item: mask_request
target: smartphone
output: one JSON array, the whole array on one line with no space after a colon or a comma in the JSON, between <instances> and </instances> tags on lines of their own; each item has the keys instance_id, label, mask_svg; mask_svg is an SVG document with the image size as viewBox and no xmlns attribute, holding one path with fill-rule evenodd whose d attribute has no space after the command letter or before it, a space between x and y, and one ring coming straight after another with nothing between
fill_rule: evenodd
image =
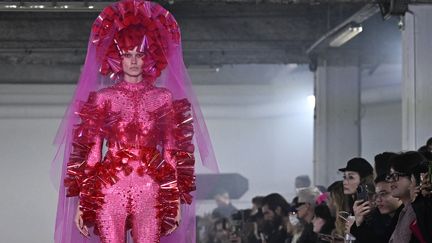
<instances>
[{"instance_id":1,"label":"smartphone","mask_svg":"<svg viewBox=\"0 0 432 243\"><path fill-rule=\"evenodd\" d=\"M357 188L356 196L356 200L360 200L364 201L364 202L369 200L368 194L368 190L367 185L363 184L360 184Z\"/></svg>"}]
</instances>

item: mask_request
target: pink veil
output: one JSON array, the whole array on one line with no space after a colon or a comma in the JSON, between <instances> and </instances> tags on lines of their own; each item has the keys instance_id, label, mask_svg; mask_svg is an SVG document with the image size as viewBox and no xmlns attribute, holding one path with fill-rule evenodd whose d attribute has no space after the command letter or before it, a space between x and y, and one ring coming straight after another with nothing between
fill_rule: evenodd
<instances>
[{"instance_id":1,"label":"pink veil","mask_svg":"<svg viewBox=\"0 0 432 243\"><path fill-rule=\"evenodd\" d=\"M100 57L101 50L106 52L113 39L115 28L110 31L105 38L99 40L99 49L95 46L95 41L98 37L93 30L90 35L86 58L75 92L58 129L54 142L56 153L51 164L50 173L52 183L58 191L58 199L54 238L54 243L80 243L101 242L93 233L91 228L89 238L84 237L76 228L74 221L78 199L77 197L66 197L66 191L63 181L66 175L66 169L72 145L72 127L79 122L79 118L75 113L78 109L80 102L86 101L90 92L114 84L116 79L101 74L100 69L103 61ZM168 41L167 51L165 54L168 64L156 81L156 85L168 88L173 93L174 99L187 98L192 105L195 132L194 141L199 153L203 166L213 172L218 172L218 167L206 125L195 94L192 88L192 83L184 65L181 42ZM196 199L190 204L182 204L181 209L182 214L180 226L171 235L160 238L162 243L194 243L196 239L195 213ZM161 14L176 23L172 15L156 3L139 0L126 0L111 4L110 8L121 8L120 3L125 2L133 3L135 7L140 6L142 11L147 11L147 14ZM155 27L162 30L163 26L159 23ZM100 21L104 16L100 16L94 22ZM132 243L129 233L127 243ZM197 199L196 191L191 194Z\"/></svg>"}]
</instances>

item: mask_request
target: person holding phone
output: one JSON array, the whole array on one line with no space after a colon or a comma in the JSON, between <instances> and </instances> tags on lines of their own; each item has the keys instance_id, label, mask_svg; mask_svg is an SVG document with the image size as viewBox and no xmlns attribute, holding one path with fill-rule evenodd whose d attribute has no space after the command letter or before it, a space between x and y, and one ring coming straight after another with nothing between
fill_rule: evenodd
<instances>
[{"instance_id":1,"label":"person holding phone","mask_svg":"<svg viewBox=\"0 0 432 243\"><path fill-rule=\"evenodd\" d=\"M386 177L390 170L390 166L389 162L390 158L397 154L386 152L375 156L375 171L377 176L374 181L375 185L375 194L369 198L371 204L375 206L374 208L364 210L365 208L360 204L356 204L353 206L356 222L351 228L351 232L357 239L357 241L364 242L388 242L397 222L399 213L402 209L403 205L401 201L391 195L391 184L386 181ZM358 195L358 199L359 199L365 195Z\"/></svg>"},{"instance_id":2,"label":"person holding phone","mask_svg":"<svg viewBox=\"0 0 432 243\"><path fill-rule=\"evenodd\" d=\"M373 168L368 161L363 158L357 157L348 161L346 167L338 170L344 173L343 180L343 184L344 194L346 198L346 203L345 207L347 212L354 216L355 220L347 220L345 233L352 233L352 226L355 225L360 226L365 219L365 216L370 213L373 205L369 200L374 191L373 174ZM363 242L363 241L356 238L356 242Z\"/></svg>"}]
</instances>

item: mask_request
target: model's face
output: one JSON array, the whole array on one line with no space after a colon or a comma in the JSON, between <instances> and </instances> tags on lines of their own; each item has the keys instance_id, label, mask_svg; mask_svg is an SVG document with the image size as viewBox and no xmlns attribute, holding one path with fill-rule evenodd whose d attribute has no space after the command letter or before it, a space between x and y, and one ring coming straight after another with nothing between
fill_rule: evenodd
<instances>
[{"instance_id":1,"label":"model's face","mask_svg":"<svg viewBox=\"0 0 432 243\"><path fill-rule=\"evenodd\" d=\"M350 171L345 171L344 173L343 180L344 194L347 195L351 195L355 194L358 186L359 186L360 182L360 176L358 172Z\"/></svg>"},{"instance_id":2,"label":"model's face","mask_svg":"<svg viewBox=\"0 0 432 243\"><path fill-rule=\"evenodd\" d=\"M315 216L312 220L313 228L313 232L318 233L320 232L325 223L325 220L319 217L317 217Z\"/></svg>"},{"instance_id":3,"label":"model's face","mask_svg":"<svg viewBox=\"0 0 432 243\"><path fill-rule=\"evenodd\" d=\"M124 74L124 75L132 77L138 77L142 75L143 71L143 66L144 60L143 62L144 53L140 52L137 52L137 47L136 47L132 50L130 50L126 52L122 55L122 66Z\"/></svg>"},{"instance_id":4,"label":"model's face","mask_svg":"<svg viewBox=\"0 0 432 243\"><path fill-rule=\"evenodd\" d=\"M391 184L387 182L378 182L376 185L376 194L375 199L376 205L380 213L384 215L389 214L390 214L396 211L401 204L401 201L397 198L393 197L391 194Z\"/></svg>"},{"instance_id":5,"label":"model's face","mask_svg":"<svg viewBox=\"0 0 432 243\"><path fill-rule=\"evenodd\" d=\"M409 176L404 176L397 172L392 168L390 174L392 179L390 185L391 183L391 194L392 196L400 199L410 197L410 190L412 186L412 183Z\"/></svg>"}]
</instances>

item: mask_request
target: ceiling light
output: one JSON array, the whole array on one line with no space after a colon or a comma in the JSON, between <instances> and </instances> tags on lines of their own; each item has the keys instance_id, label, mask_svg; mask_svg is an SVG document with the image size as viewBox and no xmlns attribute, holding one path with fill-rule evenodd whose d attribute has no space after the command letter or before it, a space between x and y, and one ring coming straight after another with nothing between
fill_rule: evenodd
<instances>
[{"instance_id":1,"label":"ceiling light","mask_svg":"<svg viewBox=\"0 0 432 243\"><path fill-rule=\"evenodd\" d=\"M363 29L361 25L350 24L338 33L336 36L329 44L332 47L339 47L346 43L347 42L352 39L356 36L363 31Z\"/></svg>"}]
</instances>

